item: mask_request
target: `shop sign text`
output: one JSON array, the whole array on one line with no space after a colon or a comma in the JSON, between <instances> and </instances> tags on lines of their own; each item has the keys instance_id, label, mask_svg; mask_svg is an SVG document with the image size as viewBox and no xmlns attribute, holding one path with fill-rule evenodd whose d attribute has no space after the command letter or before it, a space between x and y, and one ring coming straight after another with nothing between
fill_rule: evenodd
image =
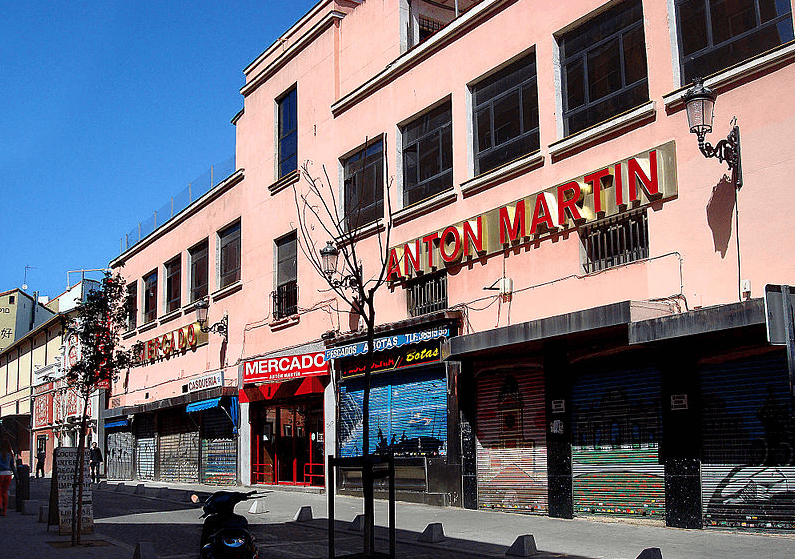
<instances>
[{"instance_id":1,"label":"shop sign text","mask_svg":"<svg viewBox=\"0 0 795 559\"><path fill-rule=\"evenodd\" d=\"M423 344L408 346L394 351L386 352L371 361L371 372L376 373L415 365L440 362L440 349L438 341ZM363 375L365 371L367 357L338 362L341 377L345 378Z\"/></svg>"},{"instance_id":2,"label":"shop sign text","mask_svg":"<svg viewBox=\"0 0 795 559\"><path fill-rule=\"evenodd\" d=\"M259 359L243 362L243 383L250 383L256 382L261 383L279 382L299 378L328 375L328 366L323 352L312 353Z\"/></svg>"},{"instance_id":3,"label":"shop sign text","mask_svg":"<svg viewBox=\"0 0 795 559\"><path fill-rule=\"evenodd\" d=\"M205 375L201 377L189 380L187 384L187 392L194 392L210 388L220 387L223 386L223 372L216 372L216 373Z\"/></svg>"},{"instance_id":4,"label":"shop sign text","mask_svg":"<svg viewBox=\"0 0 795 559\"><path fill-rule=\"evenodd\" d=\"M145 364L185 354L188 350L192 350L199 346L207 343L208 339L208 334L200 330L199 322L193 323L144 342L140 351L137 357L139 364Z\"/></svg>"},{"instance_id":5,"label":"shop sign text","mask_svg":"<svg viewBox=\"0 0 795 559\"><path fill-rule=\"evenodd\" d=\"M374 351L382 351L396 349L409 344L414 344L442 338L447 338L450 334L450 330L449 326L443 326L420 331L374 339ZM326 360L330 361L334 359L359 355L367 353L367 342L357 342L359 343L329 349L325 351Z\"/></svg>"},{"instance_id":6,"label":"shop sign text","mask_svg":"<svg viewBox=\"0 0 795 559\"><path fill-rule=\"evenodd\" d=\"M453 224L389 249L388 280L396 281L497 253L513 247L539 241L582 225L677 196L675 143L671 141L659 147L598 169L566 182L485 212L462 222Z\"/></svg>"}]
</instances>

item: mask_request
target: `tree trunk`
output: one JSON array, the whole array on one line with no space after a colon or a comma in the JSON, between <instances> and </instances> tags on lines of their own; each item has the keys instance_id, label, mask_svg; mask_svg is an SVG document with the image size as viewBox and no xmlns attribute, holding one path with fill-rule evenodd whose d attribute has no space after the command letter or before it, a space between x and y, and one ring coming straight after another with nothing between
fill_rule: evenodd
<instances>
[{"instance_id":1,"label":"tree trunk","mask_svg":"<svg viewBox=\"0 0 795 559\"><path fill-rule=\"evenodd\" d=\"M370 293L367 302L367 310L365 318L367 333L367 355L365 361L365 382L363 398L363 448L364 468L363 475L364 521L364 552L367 557L372 557L374 552L374 492L373 465L370 455L369 441L370 423L369 405L370 401L371 379L372 362L374 358L374 339L375 313L373 303L373 293Z\"/></svg>"},{"instance_id":2,"label":"tree trunk","mask_svg":"<svg viewBox=\"0 0 795 559\"><path fill-rule=\"evenodd\" d=\"M73 486L72 521L72 536L71 545L76 546L81 543L82 521L82 506L84 477L85 455L85 434L88 420L87 415L88 407L90 399L90 392L86 392L84 396L83 408L78 439L78 443L77 460Z\"/></svg>"}]
</instances>

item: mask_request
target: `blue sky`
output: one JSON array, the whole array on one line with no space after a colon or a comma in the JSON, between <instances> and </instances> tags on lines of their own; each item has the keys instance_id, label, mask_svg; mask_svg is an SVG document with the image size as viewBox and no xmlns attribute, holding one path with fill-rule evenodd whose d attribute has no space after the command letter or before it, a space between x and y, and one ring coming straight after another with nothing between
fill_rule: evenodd
<instances>
[{"instance_id":1,"label":"blue sky","mask_svg":"<svg viewBox=\"0 0 795 559\"><path fill-rule=\"evenodd\" d=\"M235 135L230 120L242 107L243 69L315 4L316 0L179 1L45 0L39 2L0 0L0 260L0 292L22 286L26 265L28 291L55 297L67 287L67 271L105 267L119 252L120 238L199 176L234 155Z\"/></svg>"}]
</instances>

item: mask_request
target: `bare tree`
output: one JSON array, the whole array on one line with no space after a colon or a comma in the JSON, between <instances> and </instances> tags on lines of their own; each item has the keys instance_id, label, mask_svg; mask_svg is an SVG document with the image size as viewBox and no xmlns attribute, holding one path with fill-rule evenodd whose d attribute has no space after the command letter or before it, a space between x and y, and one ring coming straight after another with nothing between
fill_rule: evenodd
<instances>
[{"instance_id":1,"label":"bare tree","mask_svg":"<svg viewBox=\"0 0 795 559\"><path fill-rule=\"evenodd\" d=\"M367 354L365 361L362 415L362 453L365 464L363 479L364 517L364 548L366 556L372 555L374 539L374 495L369 443L370 431L369 411L372 361L376 320L375 295L388 280L389 245L392 228L391 179L380 182L387 211L374 224L366 220L364 191L369 185L356 185L357 175L343 186L350 191L340 194L323 165L321 177L313 175L310 169L311 163L307 161L301 166L301 176L307 188L301 192L294 186L295 201L298 213L299 243L302 252L317 273L349 308L351 313L359 317L365 325ZM359 242L364 238L364 227L376 227L377 257L363 262ZM366 139L360 164L365 164L370 142ZM383 176L389 177L385 161ZM383 141L382 153L387 152ZM325 246L318 246L325 241Z\"/></svg>"}]
</instances>

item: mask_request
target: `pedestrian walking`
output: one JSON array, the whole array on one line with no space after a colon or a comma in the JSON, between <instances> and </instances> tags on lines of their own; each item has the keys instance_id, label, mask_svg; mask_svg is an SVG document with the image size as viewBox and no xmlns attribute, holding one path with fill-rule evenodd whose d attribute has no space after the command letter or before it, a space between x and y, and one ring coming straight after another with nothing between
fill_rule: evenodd
<instances>
[{"instance_id":1,"label":"pedestrian walking","mask_svg":"<svg viewBox=\"0 0 795 559\"><path fill-rule=\"evenodd\" d=\"M45 469L46 453L43 448L38 451L37 455L36 464L36 478L39 478L39 472L41 472L42 479L45 475Z\"/></svg>"},{"instance_id":2,"label":"pedestrian walking","mask_svg":"<svg viewBox=\"0 0 795 559\"><path fill-rule=\"evenodd\" d=\"M15 474L16 470L14 456L9 440L3 440L0 444L0 516L6 516L8 505L8 489L12 478Z\"/></svg>"},{"instance_id":3,"label":"pedestrian walking","mask_svg":"<svg viewBox=\"0 0 795 559\"><path fill-rule=\"evenodd\" d=\"M89 461L90 465L90 473L92 482L97 483L99 482L100 465L103 461L103 457L101 451L98 447L97 443L94 442L90 451Z\"/></svg>"}]
</instances>

